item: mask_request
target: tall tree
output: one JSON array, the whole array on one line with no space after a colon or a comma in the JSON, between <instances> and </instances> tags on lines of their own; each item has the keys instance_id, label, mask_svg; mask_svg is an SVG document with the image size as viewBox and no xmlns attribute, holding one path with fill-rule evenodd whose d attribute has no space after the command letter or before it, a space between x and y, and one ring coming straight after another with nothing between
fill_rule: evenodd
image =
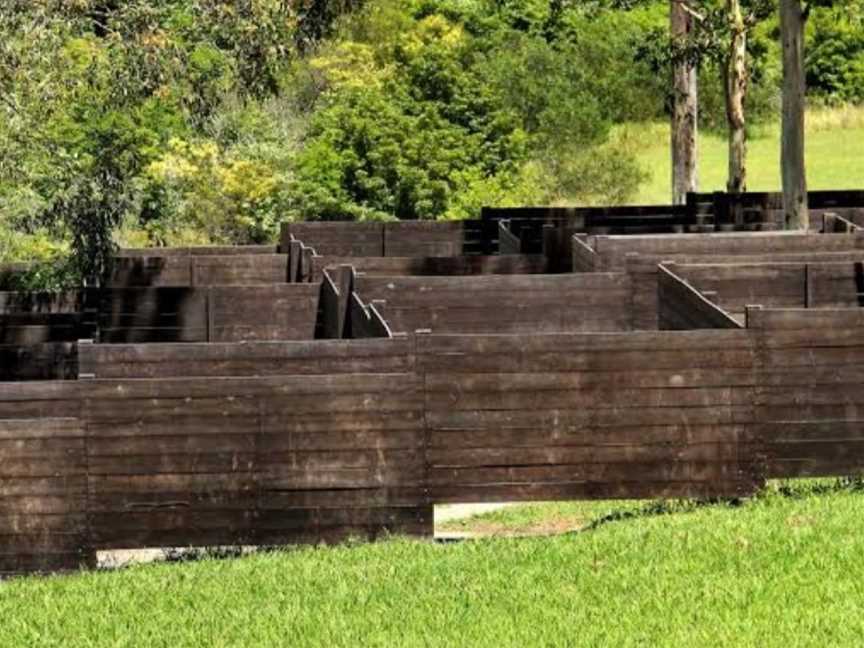
<instances>
[{"instance_id":1,"label":"tall tree","mask_svg":"<svg viewBox=\"0 0 864 648\"><path fill-rule=\"evenodd\" d=\"M747 63L747 28L741 6L741 0L726 0L726 7L729 29L729 48L724 67L724 85L728 134L728 168L727 191L731 193L740 193L746 191L747 173L746 161L747 155L745 107L745 101L749 83L749 73Z\"/></svg>"},{"instance_id":2,"label":"tall tree","mask_svg":"<svg viewBox=\"0 0 864 648\"><path fill-rule=\"evenodd\" d=\"M783 76L782 123L781 132L781 163L784 207L787 229L806 229L809 225L806 175L804 154L805 84L804 57L804 29L808 12L800 0L780 0L780 19L782 46Z\"/></svg>"},{"instance_id":3,"label":"tall tree","mask_svg":"<svg viewBox=\"0 0 864 648\"><path fill-rule=\"evenodd\" d=\"M753 62L749 48L749 34L758 23L771 15L777 9L772 0L684 0L693 23L693 34L688 43L671 47L673 60L682 58L700 64L705 58L714 61L720 71L724 97L724 103L728 137L728 165L727 190L731 193L740 193L746 191L747 175L747 127L746 103L751 75L751 66Z\"/></svg>"},{"instance_id":4,"label":"tall tree","mask_svg":"<svg viewBox=\"0 0 864 648\"><path fill-rule=\"evenodd\" d=\"M678 56L673 60L673 83L671 121L672 193L673 204L685 204L686 194L698 190L697 141L698 117L698 84L697 63L687 56ZM685 50L693 32L694 17L685 0L670 0L670 31L674 46Z\"/></svg>"}]
</instances>

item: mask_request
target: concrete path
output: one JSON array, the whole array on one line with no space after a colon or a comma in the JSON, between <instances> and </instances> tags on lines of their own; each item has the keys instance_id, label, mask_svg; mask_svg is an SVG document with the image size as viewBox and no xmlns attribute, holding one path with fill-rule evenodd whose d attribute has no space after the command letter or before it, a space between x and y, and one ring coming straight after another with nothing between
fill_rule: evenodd
<instances>
[{"instance_id":1,"label":"concrete path","mask_svg":"<svg viewBox=\"0 0 864 648\"><path fill-rule=\"evenodd\" d=\"M496 511L514 505L507 503L499 503L495 504L464 504L442 505L435 505L434 518L436 524L456 520L463 519L485 513Z\"/></svg>"}]
</instances>

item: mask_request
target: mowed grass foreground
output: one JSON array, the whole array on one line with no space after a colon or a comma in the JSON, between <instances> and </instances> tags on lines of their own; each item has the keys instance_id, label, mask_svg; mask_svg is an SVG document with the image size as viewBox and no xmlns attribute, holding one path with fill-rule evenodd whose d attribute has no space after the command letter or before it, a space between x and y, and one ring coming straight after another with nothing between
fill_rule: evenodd
<instances>
[{"instance_id":1,"label":"mowed grass foreground","mask_svg":"<svg viewBox=\"0 0 864 648\"><path fill-rule=\"evenodd\" d=\"M548 538L484 540L443 545L396 539L372 544L266 553L240 559L142 566L116 572L15 580L0 585L0 644L6 646L615 646L791 646L859 645L864 634L864 495L858 486L808 486L786 493L775 491L739 506L680 507L668 514L636 513L629 503L620 515L600 518L589 531Z\"/></svg>"},{"instance_id":2,"label":"mowed grass foreground","mask_svg":"<svg viewBox=\"0 0 864 648\"><path fill-rule=\"evenodd\" d=\"M808 185L812 190L846 189L861 189L864 185L864 108L851 106L836 108L814 109L807 113L806 153ZM648 175L648 180L642 184L633 202L637 204L668 204L670 200L670 175L669 128L667 124L632 126L627 132L627 137L633 142L640 166ZM761 128L749 142L748 172L749 176L748 189L752 191L779 191L781 187L779 124ZM725 136L701 132L698 143L700 190L705 192L725 190L727 178L728 147Z\"/></svg>"}]
</instances>

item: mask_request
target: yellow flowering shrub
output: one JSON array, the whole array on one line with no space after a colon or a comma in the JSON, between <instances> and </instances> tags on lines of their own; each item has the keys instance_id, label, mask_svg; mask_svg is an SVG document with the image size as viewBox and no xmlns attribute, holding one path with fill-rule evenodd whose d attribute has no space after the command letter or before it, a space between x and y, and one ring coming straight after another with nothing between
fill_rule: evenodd
<instances>
[{"instance_id":1,"label":"yellow flowering shrub","mask_svg":"<svg viewBox=\"0 0 864 648\"><path fill-rule=\"evenodd\" d=\"M279 220L278 206L284 180L264 161L235 158L220 149L214 142L192 143L174 138L165 153L145 169L145 180L158 189L163 199L162 209L174 215L167 220L191 226L205 234L212 243L239 244L268 241L275 238Z\"/></svg>"}]
</instances>

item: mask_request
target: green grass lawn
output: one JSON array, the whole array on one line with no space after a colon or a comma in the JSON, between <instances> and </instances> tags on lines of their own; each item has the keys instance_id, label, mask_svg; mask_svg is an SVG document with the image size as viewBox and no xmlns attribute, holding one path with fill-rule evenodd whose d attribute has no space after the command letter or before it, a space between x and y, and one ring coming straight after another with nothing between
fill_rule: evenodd
<instances>
[{"instance_id":1,"label":"green grass lawn","mask_svg":"<svg viewBox=\"0 0 864 648\"><path fill-rule=\"evenodd\" d=\"M374 544L266 553L240 559L143 566L112 572L49 578L27 578L0 584L0 645L7 646L550 646L794 646L859 645L864 632L864 494L855 486L825 488L805 484L788 493L775 491L739 506L677 506L666 514L628 503L621 510L631 514L607 516L615 505L574 505L574 513L602 521L586 531L547 538L485 540L443 544L395 539ZM542 506L495 513L508 519L550 515Z\"/></svg>"},{"instance_id":2,"label":"green grass lawn","mask_svg":"<svg viewBox=\"0 0 864 648\"><path fill-rule=\"evenodd\" d=\"M813 111L808 116L808 129L806 141L806 157L809 188L814 189L855 189L864 187L864 109L848 107L843 109ZM636 126L629 135L638 151L638 160L643 170L649 174L649 180L642 185L634 201L637 204L667 204L670 200L670 162L668 125ZM780 155L779 126L765 127L756 138L751 140L749 150L749 176L748 189L754 191L779 191L781 186L779 160ZM727 144L723 136L702 133L699 138L700 178L700 191L724 190L727 176Z\"/></svg>"}]
</instances>

